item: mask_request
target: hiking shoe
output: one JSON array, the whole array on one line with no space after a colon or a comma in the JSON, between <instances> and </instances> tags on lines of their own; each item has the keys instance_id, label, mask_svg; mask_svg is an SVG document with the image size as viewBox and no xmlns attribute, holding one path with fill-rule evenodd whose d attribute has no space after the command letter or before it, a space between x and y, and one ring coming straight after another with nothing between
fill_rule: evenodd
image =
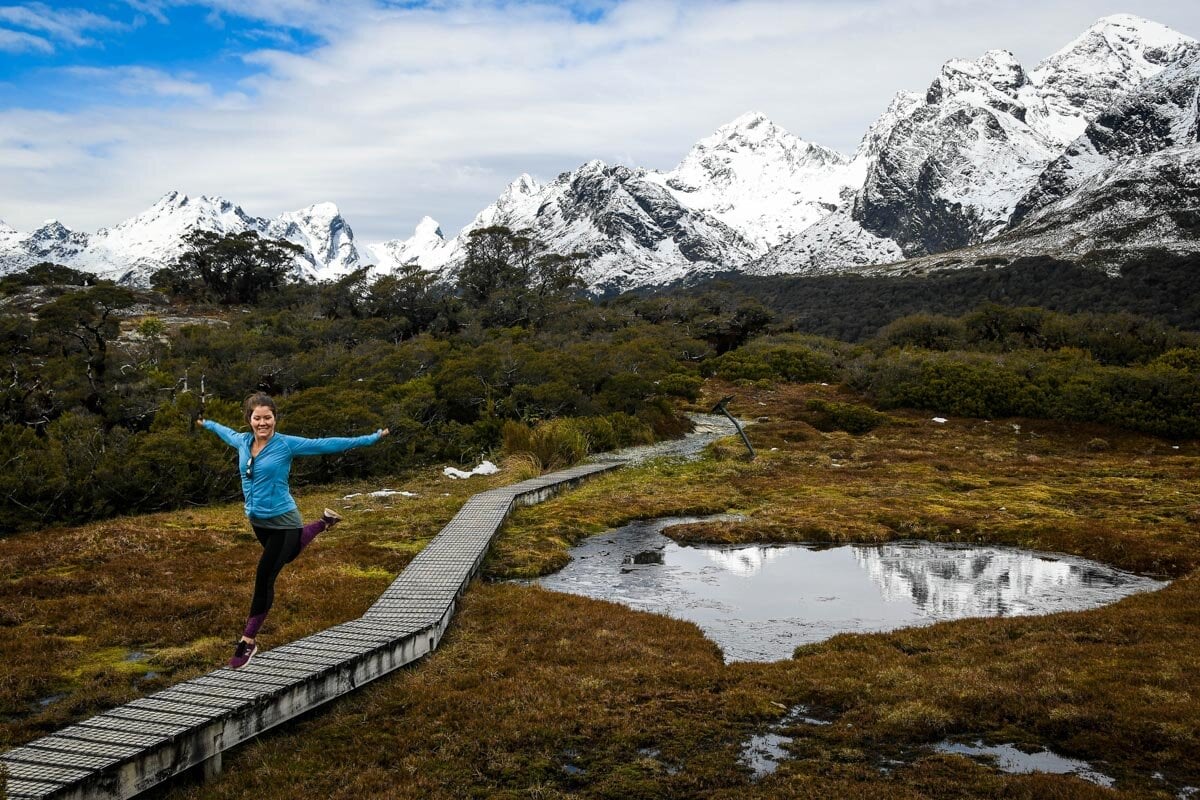
<instances>
[{"instance_id":1,"label":"hiking shoe","mask_svg":"<svg viewBox=\"0 0 1200 800\"><path fill-rule=\"evenodd\" d=\"M329 508L325 508L323 514L323 519L329 528L332 527L344 519L342 515L338 514L335 510Z\"/></svg>"},{"instance_id":2,"label":"hiking shoe","mask_svg":"<svg viewBox=\"0 0 1200 800\"><path fill-rule=\"evenodd\" d=\"M229 667L235 669L245 666L258 651L258 647L256 643L247 642L243 640L239 640L236 645L234 653L229 662Z\"/></svg>"}]
</instances>

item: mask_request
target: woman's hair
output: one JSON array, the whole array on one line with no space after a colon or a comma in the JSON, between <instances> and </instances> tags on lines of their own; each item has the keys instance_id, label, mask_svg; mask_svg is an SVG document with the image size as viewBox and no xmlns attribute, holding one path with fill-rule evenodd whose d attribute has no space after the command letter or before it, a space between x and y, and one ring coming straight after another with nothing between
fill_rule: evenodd
<instances>
[{"instance_id":1,"label":"woman's hair","mask_svg":"<svg viewBox=\"0 0 1200 800\"><path fill-rule=\"evenodd\" d=\"M260 407L266 407L270 408L274 416L278 418L278 411L274 400L268 395L261 392L257 392L247 397L243 404L243 409L245 420L249 422L254 410Z\"/></svg>"}]
</instances>

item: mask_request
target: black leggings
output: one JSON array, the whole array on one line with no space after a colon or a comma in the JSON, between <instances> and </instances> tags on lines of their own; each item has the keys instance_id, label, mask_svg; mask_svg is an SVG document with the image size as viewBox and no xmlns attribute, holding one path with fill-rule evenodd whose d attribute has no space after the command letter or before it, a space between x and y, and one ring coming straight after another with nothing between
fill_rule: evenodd
<instances>
[{"instance_id":1,"label":"black leggings","mask_svg":"<svg viewBox=\"0 0 1200 800\"><path fill-rule=\"evenodd\" d=\"M265 615L273 606L275 581L284 566L294 560L303 548L301 539L303 531L299 528L289 529L270 529L252 526L255 534L264 549L256 570L254 592L250 612L251 616Z\"/></svg>"}]
</instances>

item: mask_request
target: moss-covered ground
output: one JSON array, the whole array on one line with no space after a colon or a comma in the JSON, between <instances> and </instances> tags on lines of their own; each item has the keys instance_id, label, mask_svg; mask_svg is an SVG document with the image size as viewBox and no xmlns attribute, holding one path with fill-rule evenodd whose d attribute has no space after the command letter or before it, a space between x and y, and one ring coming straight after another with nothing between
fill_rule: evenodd
<instances>
[{"instance_id":1,"label":"moss-covered ground","mask_svg":"<svg viewBox=\"0 0 1200 800\"><path fill-rule=\"evenodd\" d=\"M888 797L1073 798L1114 796L1113 792L1070 776L1008 775L959 757L933 754L927 745L947 737L1045 747L1085 760L1117 779L1117 796L1171 798L1183 786L1200 786L1200 514L1200 446L1098 428L1028 420L929 420L930 414L898 412L868 434L821 432L809 425L808 400L854 401L828 386L748 388L708 385L708 398L734 393L733 411L758 423L749 431L761 456L746 462L736 439L722 440L700 463L654 463L609 475L510 519L484 567L487 580L471 587L441 649L425 660L226 756L224 776L207 785L175 785L169 793L186 797L613 797ZM1082 555L1173 580L1169 587L1090 612L1007 619L966 620L885 634L843 636L798 650L794 658L767 664L724 664L718 649L688 623L498 580L540 574L562 565L571 542L632 518L737 511L745 522L687 525L668 532L683 541L875 541L910 538L996 542ZM1 746L12 744L221 664L244 616L257 548L236 504L11 537L0 542ZM454 483L424 472L392 485L421 496L341 500L342 495L379 486L339 487L300 499L310 517L326 504L346 507L347 521L286 570L262 640L270 647L362 613L387 582L472 492L527 476L510 473ZM832 725L792 725L788 761L757 783L738 761L743 742L800 703Z\"/></svg>"}]
</instances>

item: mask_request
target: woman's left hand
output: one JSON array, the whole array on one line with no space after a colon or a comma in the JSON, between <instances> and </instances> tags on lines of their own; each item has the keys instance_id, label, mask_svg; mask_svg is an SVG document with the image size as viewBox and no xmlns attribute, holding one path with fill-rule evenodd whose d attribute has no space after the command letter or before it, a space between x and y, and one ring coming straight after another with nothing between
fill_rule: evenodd
<instances>
[{"instance_id":1,"label":"woman's left hand","mask_svg":"<svg viewBox=\"0 0 1200 800\"><path fill-rule=\"evenodd\" d=\"M389 435L390 431L388 428L383 428L378 431L381 437L385 437Z\"/></svg>"}]
</instances>

